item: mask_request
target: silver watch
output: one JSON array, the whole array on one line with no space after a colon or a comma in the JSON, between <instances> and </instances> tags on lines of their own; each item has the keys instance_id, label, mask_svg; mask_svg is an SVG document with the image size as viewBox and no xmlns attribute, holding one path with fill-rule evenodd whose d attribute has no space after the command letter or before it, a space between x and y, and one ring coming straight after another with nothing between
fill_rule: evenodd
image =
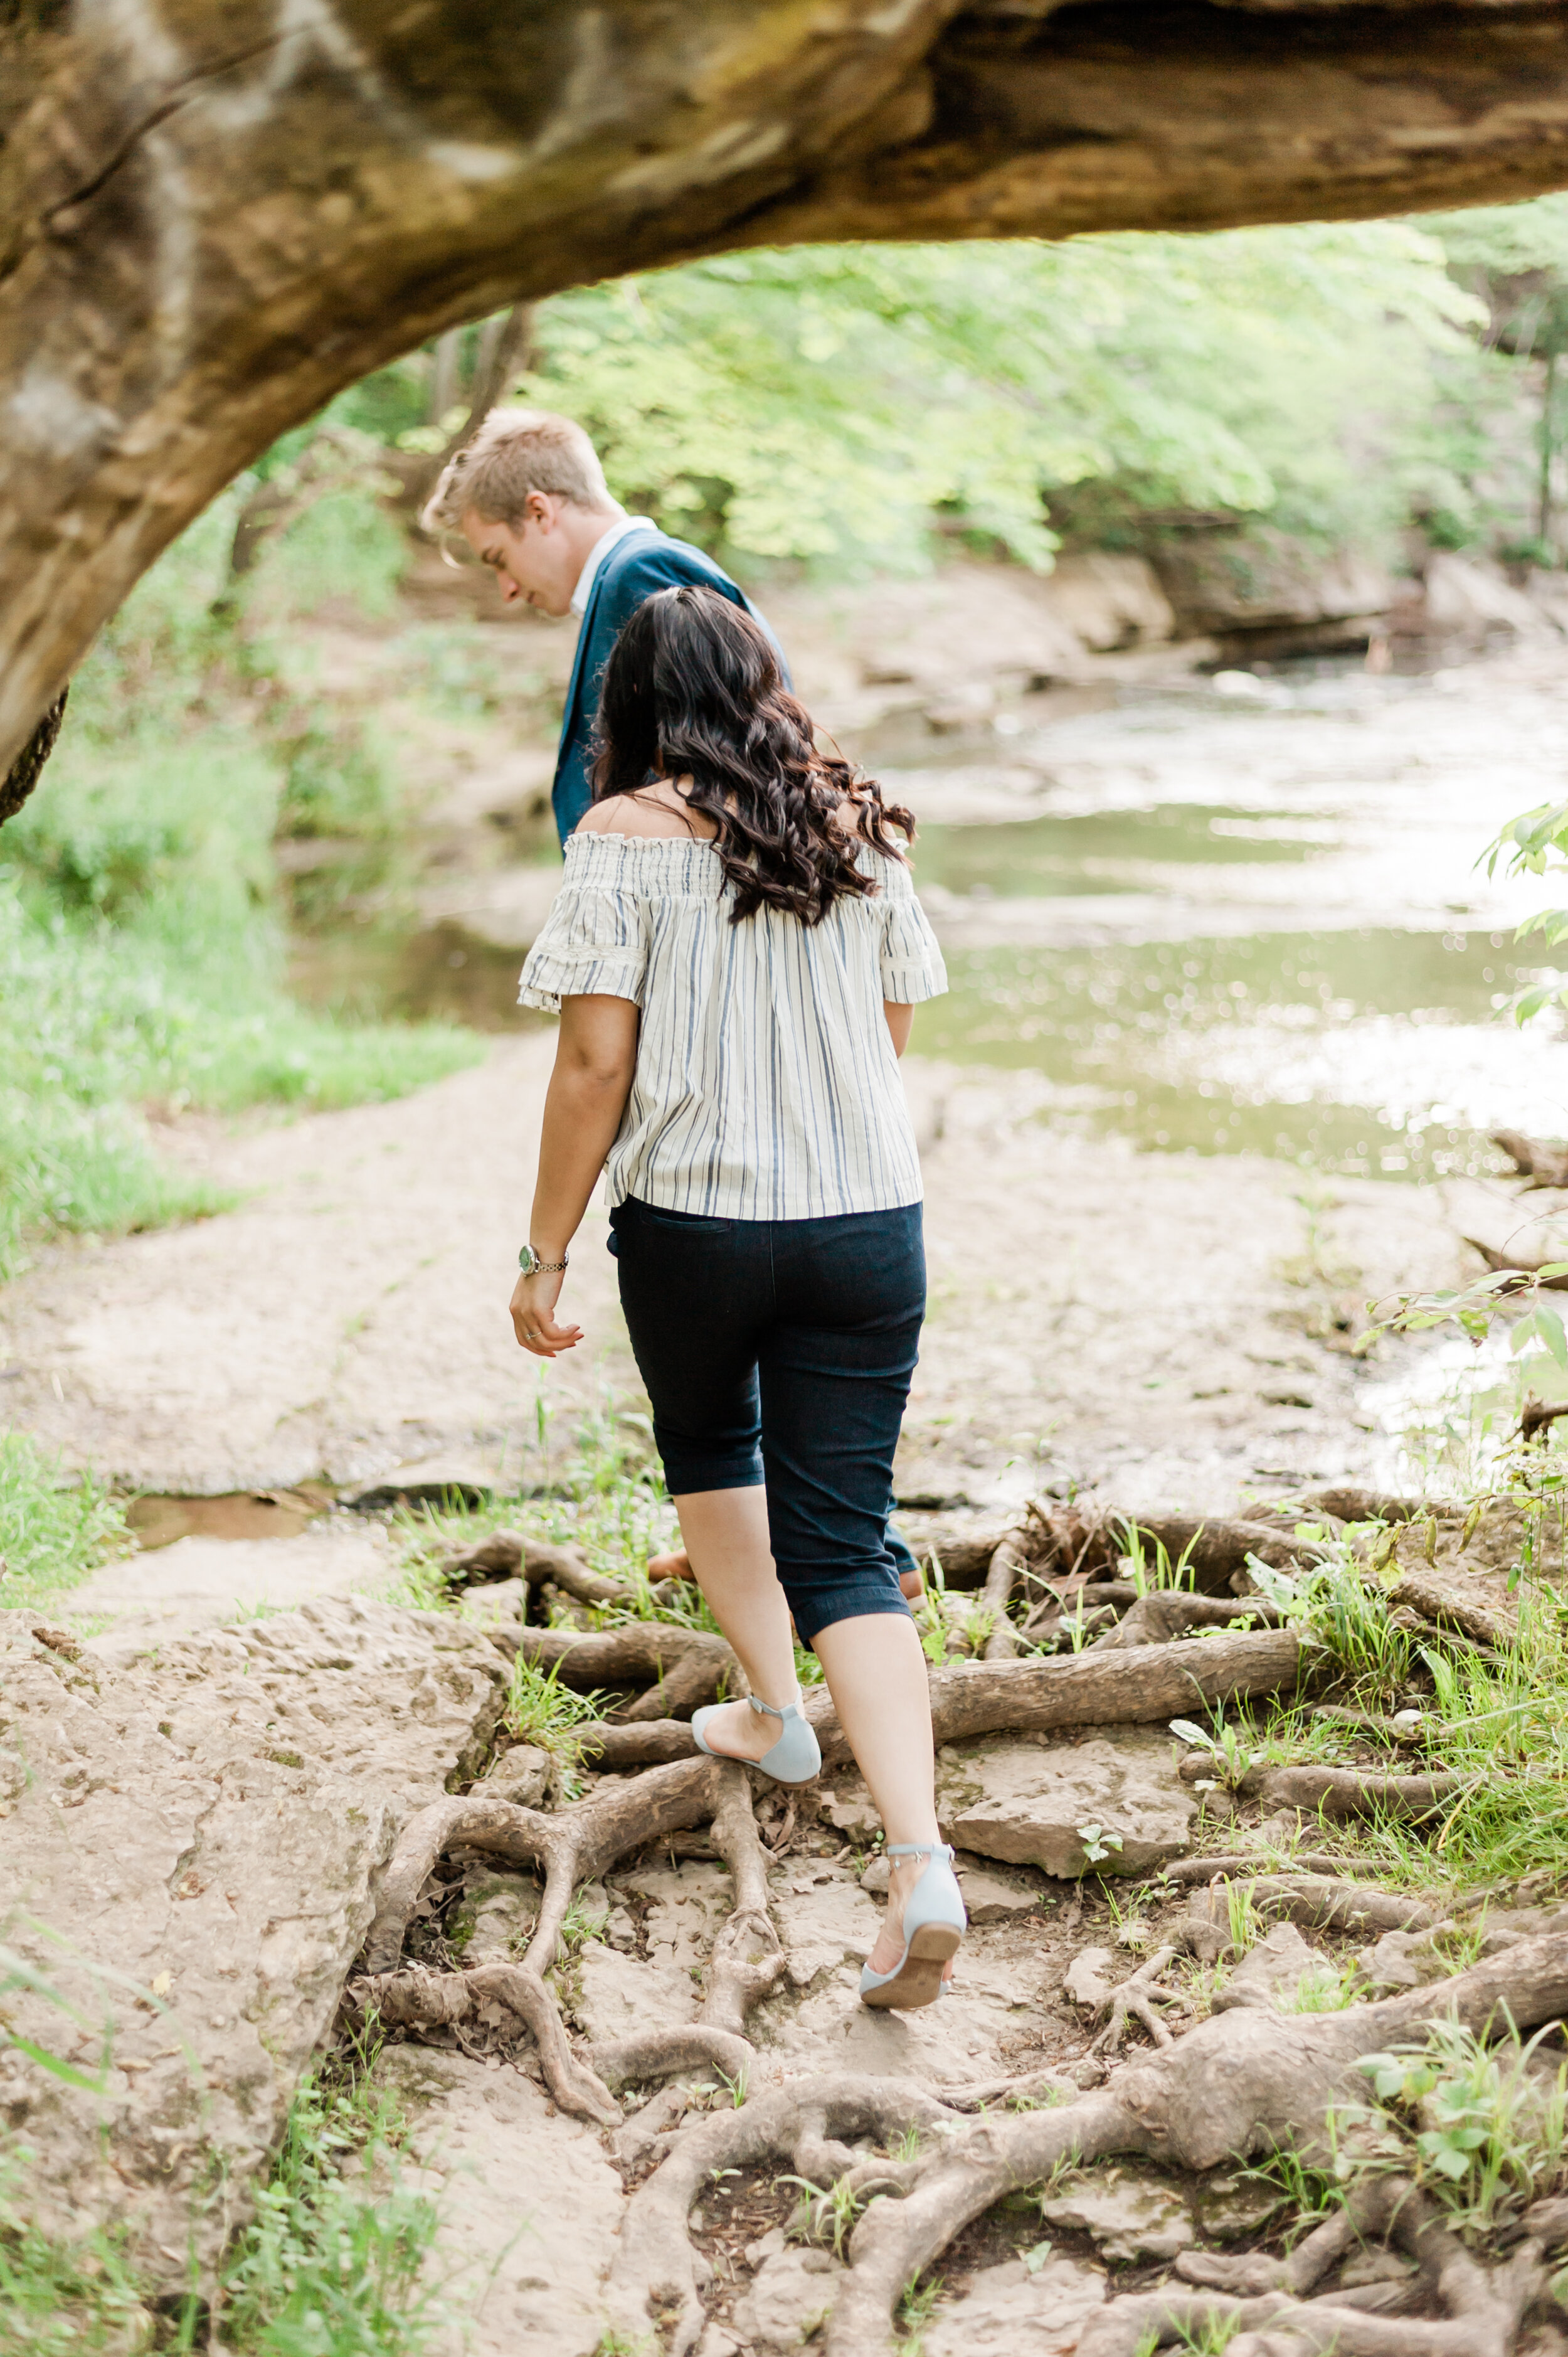
<instances>
[{"instance_id":1,"label":"silver watch","mask_svg":"<svg viewBox=\"0 0 1568 2357\"><path fill-rule=\"evenodd\" d=\"M526 1243L519 1250L518 1265L524 1275L564 1272L569 1265L568 1257L564 1255L559 1263L549 1263L542 1260L531 1244Z\"/></svg>"}]
</instances>

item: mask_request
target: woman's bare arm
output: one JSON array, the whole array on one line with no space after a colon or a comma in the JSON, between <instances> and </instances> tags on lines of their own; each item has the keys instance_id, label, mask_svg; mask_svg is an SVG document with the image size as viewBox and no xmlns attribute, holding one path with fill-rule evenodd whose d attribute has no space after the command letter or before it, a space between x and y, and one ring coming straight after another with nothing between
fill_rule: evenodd
<instances>
[{"instance_id":1,"label":"woman's bare arm","mask_svg":"<svg viewBox=\"0 0 1568 2357\"><path fill-rule=\"evenodd\" d=\"M914 1011L914 1005L887 1001L883 1001L885 1017L897 1057L902 1058L910 1036Z\"/></svg>"},{"instance_id":2,"label":"woman's bare arm","mask_svg":"<svg viewBox=\"0 0 1568 2357\"><path fill-rule=\"evenodd\" d=\"M564 998L555 1060L545 1103L536 1186L528 1240L543 1262L564 1259L619 1127L636 1069L639 1008L628 1000L602 994ZM543 1358L575 1346L583 1329L558 1326L553 1315L564 1280L560 1272L519 1277L510 1308L520 1345Z\"/></svg>"}]
</instances>

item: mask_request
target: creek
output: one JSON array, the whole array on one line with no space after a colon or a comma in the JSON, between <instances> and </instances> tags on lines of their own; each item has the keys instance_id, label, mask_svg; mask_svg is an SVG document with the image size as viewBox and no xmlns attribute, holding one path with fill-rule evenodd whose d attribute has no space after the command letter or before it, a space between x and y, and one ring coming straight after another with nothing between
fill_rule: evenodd
<instances>
[{"instance_id":1,"label":"creek","mask_svg":"<svg viewBox=\"0 0 1568 2357\"><path fill-rule=\"evenodd\" d=\"M1531 651L1407 679L1327 664L1030 696L961 732L934 734L918 715L891 717L848 746L919 819L917 878L948 958L951 993L918 1013L915 1051L1005 1084L1040 1115L1123 1134L1152 1150L1261 1151L1325 1173L1419 1179L1497 1168L1489 1128L1563 1129L1568 1086L1556 1017L1518 1030L1505 1014L1512 993L1543 970L1540 949L1513 942L1514 925L1550 894L1487 877L1477 861L1504 820L1557 794L1568 737L1568 697L1555 657ZM447 922L358 931L302 946L295 981L306 995L383 1012L445 1014L496 1030L532 1024L513 1008L518 953Z\"/></svg>"}]
</instances>

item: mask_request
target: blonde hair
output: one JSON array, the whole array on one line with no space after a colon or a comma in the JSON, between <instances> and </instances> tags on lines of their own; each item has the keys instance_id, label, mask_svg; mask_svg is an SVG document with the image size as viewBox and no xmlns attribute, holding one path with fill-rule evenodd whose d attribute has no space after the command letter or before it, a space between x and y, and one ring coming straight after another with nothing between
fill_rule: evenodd
<instances>
[{"instance_id":1,"label":"blonde hair","mask_svg":"<svg viewBox=\"0 0 1568 2357\"><path fill-rule=\"evenodd\" d=\"M446 464L421 516L424 527L433 533L458 527L463 514L471 511L487 522L519 524L531 492L553 493L588 509L614 505L596 451L583 427L565 416L540 410L502 407L491 411L474 436Z\"/></svg>"}]
</instances>

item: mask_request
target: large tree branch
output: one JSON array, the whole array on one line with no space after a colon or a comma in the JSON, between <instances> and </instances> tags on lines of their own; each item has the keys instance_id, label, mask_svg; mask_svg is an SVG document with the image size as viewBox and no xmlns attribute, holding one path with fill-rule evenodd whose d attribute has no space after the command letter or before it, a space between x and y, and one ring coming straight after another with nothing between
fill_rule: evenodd
<instances>
[{"instance_id":1,"label":"large tree branch","mask_svg":"<svg viewBox=\"0 0 1568 2357\"><path fill-rule=\"evenodd\" d=\"M1561 7L1457 0L1440 5L1342 9L1329 0L1053 7L1050 0L676 0L652 10L621 0L504 0L480 13L441 0L411 15L337 0L193 0L186 6L20 11L0 28L0 770L4 776L94 635L161 549L236 472L348 382L449 326L585 281L743 244L844 237L974 237L1351 216L1519 197L1568 183L1568 28Z\"/></svg>"}]
</instances>

